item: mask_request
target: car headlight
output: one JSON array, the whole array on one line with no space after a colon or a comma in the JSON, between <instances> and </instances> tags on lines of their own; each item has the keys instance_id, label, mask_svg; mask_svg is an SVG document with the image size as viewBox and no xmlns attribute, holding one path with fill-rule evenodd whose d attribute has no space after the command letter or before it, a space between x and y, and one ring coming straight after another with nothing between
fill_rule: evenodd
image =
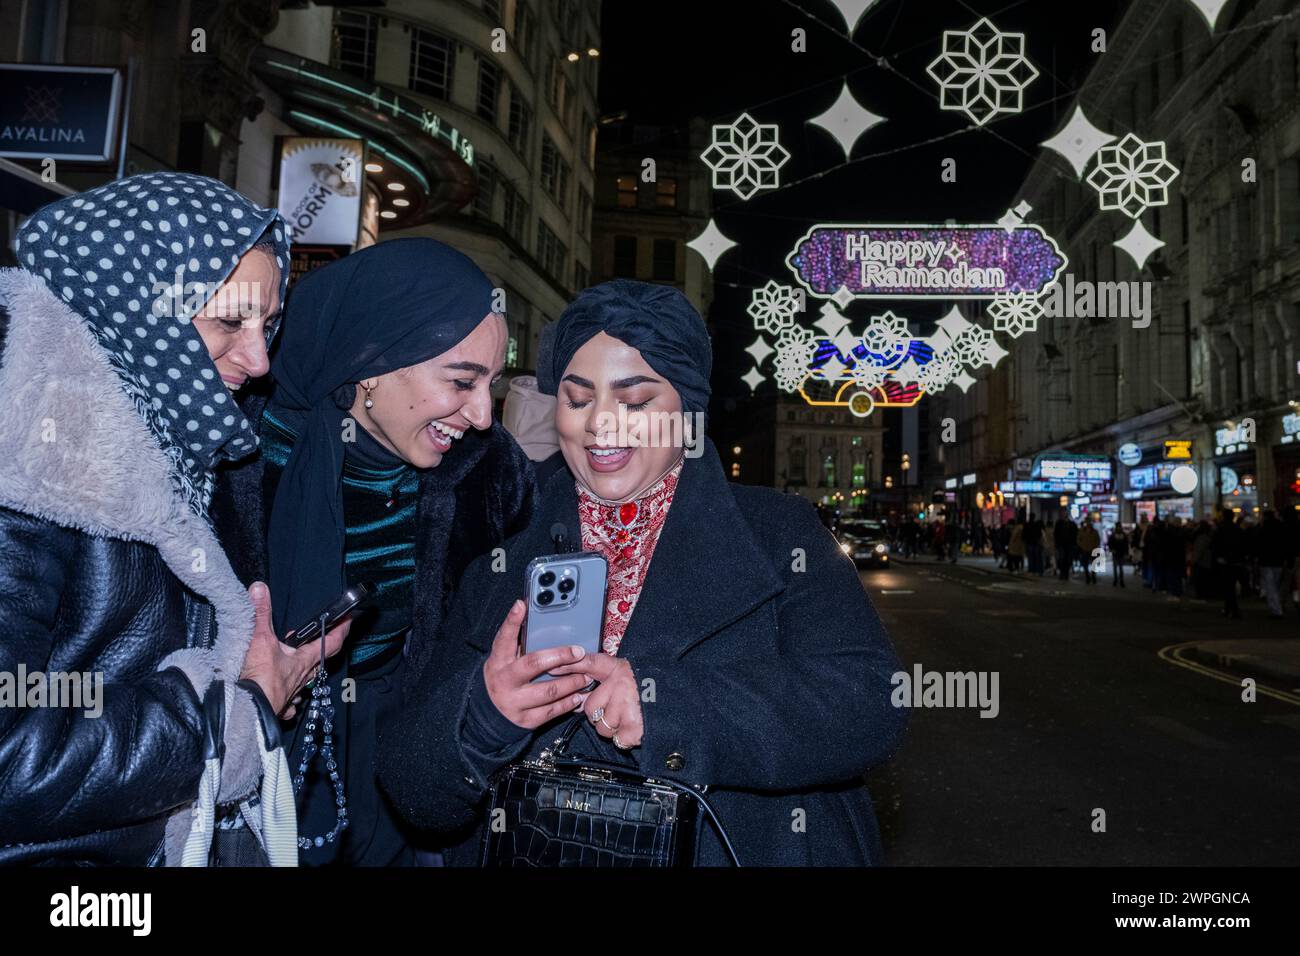
<instances>
[{"instance_id":1,"label":"car headlight","mask_svg":"<svg viewBox=\"0 0 1300 956\"><path fill-rule=\"evenodd\" d=\"M877 554L882 554L886 552L886 546L882 543L876 545L874 549Z\"/></svg>"},{"instance_id":2,"label":"car headlight","mask_svg":"<svg viewBox=\"0 0 1300 956\"><path fill-rule=\"evenodd\" d=\"M841 550L846 554L849 554L851 550L850 544L846 543L841 543L840 546Z\"/></svg>"}]
</instances>

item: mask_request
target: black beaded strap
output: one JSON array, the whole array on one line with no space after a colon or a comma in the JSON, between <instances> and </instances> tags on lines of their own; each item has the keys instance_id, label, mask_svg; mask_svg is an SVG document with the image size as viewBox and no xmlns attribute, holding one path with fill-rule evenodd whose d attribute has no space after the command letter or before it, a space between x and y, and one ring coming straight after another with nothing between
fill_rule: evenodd
<instances>
[{"instance_id":1,"label":"black beaded strap","mask_svg":"<svg viewBox=\"0 0 1300 956\"><path fill-rule=\"evenodd\" d=\"M328 683L325 659L325 627L328 617L322 613L319 623L321 658L314 682L305 727L307 735L301 759L293 781L295 796L299 795L303 787L306 772L318 750L322 757L335 794L337 817L335 825L328 833L312 838L299 834L297 843L300 851L323 846L326 842L333 844L349 823L343 782L335 757L333 745L334 708ZM316 738L316 726L319 721L322 728L322 739L318 748Z\"/></svg>"}]
</instances>

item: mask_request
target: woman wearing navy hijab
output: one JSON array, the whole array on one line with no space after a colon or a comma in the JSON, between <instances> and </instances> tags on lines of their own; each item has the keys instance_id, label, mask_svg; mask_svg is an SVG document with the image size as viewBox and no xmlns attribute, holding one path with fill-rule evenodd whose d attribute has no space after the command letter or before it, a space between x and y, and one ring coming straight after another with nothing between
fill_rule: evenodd
<instances>
[{"instance_id":1,"label":"woman wearing navy hijab","mask_svg":"<svg viewBox=\"0 0 1300 956\"><path fill-rule=\"evenodd\" d=\"M330 710L299 705L297 722L285 728L291 774L302 779L299 797L300 860L303 864L400 865L420 862L411 839L378 793L372 762L376 739L393 719L408 658L422 659L465 566L526 524L532 508L532 464L493 417L490 388L502 371L506 340L505 319L493 310L493 284L466 256L430 238L409 238L380 243L306 275L289 294L280 345L272 360L273 392L244 406L262 441L261 459L222 476L214 508L226 547L245 558L240 577L269 580L279 634L301 625L350 585L367 580L378 585L376 602L355 618L344 651L327 669Z\"/></svg>"},{"instance_id":2,"label":"woman wearing navy hijab","mask_svg":"<svg viewBox=\"0 0 1300 956\"><path fill-rule=\"evenodd\" d=\"M586 714L570 752L624 763L646 777L667 777L708 791L742 865L864 865L883 862L878 829L863 775L894 751L906 717L890 700L898 660L852 564L803 498L727 481L718 453L702 431L710 394L711 345L704 323L684 295L672 287L618 279L584 290L542 337L538 366L539 389L557 397L555 424L564 465L545 483L530 527L503 547L506 568L523 570L534 557L553 553L553 528L563 526L570 540L605 557L609 570L599 654L566 647L516 654L525 613L523 573L499 574L482 558L468 569L446 624L441 653L413 687L405 722L411 732L383 740L379 778L401 813L416 824L444 829L448 865L477 865L492 776L515 760L538 758L572 714ZM595 865L645 863L650 847L627 847L625 827L596 827L574 836L573 819L539 813L519 845L544 848L537 858L587 860L566 837L608 840ZM723 865L729 860L716 834L705 826L695 847L694 865ZM541 687L531 681L547 671L558 678Z\"/></svg>"}]
</instances>

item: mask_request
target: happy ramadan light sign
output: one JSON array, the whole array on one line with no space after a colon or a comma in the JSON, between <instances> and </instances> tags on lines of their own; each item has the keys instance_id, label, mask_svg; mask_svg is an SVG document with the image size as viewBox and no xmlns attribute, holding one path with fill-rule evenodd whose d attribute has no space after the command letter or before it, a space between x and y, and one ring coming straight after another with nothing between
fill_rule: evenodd
<instances>
[{"instance_id":1,"label":"happy ramadan light sign","mask_svg":"<svg viewBox=\"0 0 1300 956\"><path fill-rule=\"evenodd\" d=\"M971 225L961 226L819 224L808 230L786 261L798 281L815 297L892 298L990 298L1010 292L1041 293L1060 276L1068 261L1053 239L1035 225L1019 225L1013 228L996 225Z\"/></svg>"}]
</instances>

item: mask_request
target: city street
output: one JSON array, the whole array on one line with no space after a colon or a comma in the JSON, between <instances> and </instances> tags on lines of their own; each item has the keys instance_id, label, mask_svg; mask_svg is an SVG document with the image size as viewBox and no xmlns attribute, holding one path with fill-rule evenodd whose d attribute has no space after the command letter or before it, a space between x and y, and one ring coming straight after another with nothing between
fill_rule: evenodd
<instances>
[{"instance_id":1,"label":"city street","mask_svg":"<svg viewBox=\"0 0 1300 956\"><path fill-rule=\"evenodd\" d=\"M1240 687L1160 657L1160 649L1192 640L1247 637L1300 641L1300 618L1270 619L1259 601L1244 603L1242 621L1223 619L1216 604L1170 601L1133 584L1118 594L1105 576L1094 588L937 562L929 557L885 570L863 570L863 584L889 630L905 669L999 672L1000 710L995 718L980 718L978 707L915 709L906 740L895 758L870 776L888 858L893 865L1247 865L1295 865L1300 837L1300 706L1260 693L1256 703L1243 703ZM1093 809L1104 808L1106 831L1092 832Z\"/></svg>"}]
</instances>

